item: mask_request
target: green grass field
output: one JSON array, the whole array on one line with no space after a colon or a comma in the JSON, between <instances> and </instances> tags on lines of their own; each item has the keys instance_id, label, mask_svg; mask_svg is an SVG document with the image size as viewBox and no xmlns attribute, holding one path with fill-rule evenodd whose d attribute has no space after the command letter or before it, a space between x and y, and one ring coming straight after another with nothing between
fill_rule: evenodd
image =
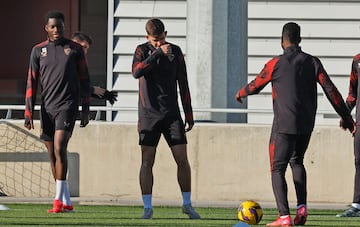
<instances>
[{"instance_id":1,"label":"green grass field","mask_svg":"<svg viewBox=\"0 0 360 227\"><path fill-rule=\"evenodd\" d=\"M6 211L0 211L0 226L95 226L157 226L162 227L185 226L189 227L206 226L212 226L216 227L225 226L232 226L238 222L237 215L237 208L196 208L202 218L201 220L190 220L182 213L180 207L168 207L158 206L154 207L154 217L150 220L144 220L140 219L143 209L139 206L124 206L84 205L75 205L76 212L68 213L51 214L45 211L52 206L48 204L5 204L11 209ZM309 210L310 214L306 226L334 226L338 227L345 226L360 226L360 218L336 218L335 216L340 210ZM264 215L262 221L256 226L264 226L275 219L277 214L276 209L264 209Z\"/></svg>"}]
</instances>

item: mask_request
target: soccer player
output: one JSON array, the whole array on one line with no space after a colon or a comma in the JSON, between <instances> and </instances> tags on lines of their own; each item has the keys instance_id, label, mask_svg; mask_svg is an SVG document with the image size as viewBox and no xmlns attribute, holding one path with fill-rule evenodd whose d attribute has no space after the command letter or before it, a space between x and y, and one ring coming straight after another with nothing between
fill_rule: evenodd
<instances>
[{"instance_id":1,"label":"soccer player","mask_svg":"<svg viewBox=\"0 0 360 227\"><path fill-rule=\"evenodd\" d=\"M109 91L101 87L97 86L91 86L90 89L91 96L100 99L104 99L108 100L112 106L116 100L117 102L117 93L113 91ZM80 31L78 31L72 34L71 40L80 44L83 48L85 55L87 55L89 49L92 43L92 38L88 35Z\"/></svg>"},{"instance_id":2,"label":"soccer player","mask_svg":"<svg viewBox=\"0 0 360 227\"><path fill-rule=\"evenodd\" d=\"M304 225L307 218L307 205L306 172L303 162L304 156L314 127L317 104L317 83L319 83L323 89L326 96L336 111L343 119L343 128L347 129L351 132L355 132L355 127L354 122L347 108L341 95L329 77L318 58L303 52L299 44L301 40L300 31L300 26L292 21L283 25L281 45L284 51L282 55L277 56L268 61L260 73L254 80L239 90L235 99L241 103L243 98L260 92L268 83L272 82L272 91L274 115L269 147L271 177L273 190L279 215L274 222L267 224L267 226L279 226ZM297 197L297 209L294 221L291 219L287 196L287 185L285 177L286 168L289 163L291 168Z\"/></svg>"},{"instance_id":3,"label":"soccer player","mask_svg":"<svg viewBox=\"0 0 360 227\"><path fill-rule=\"evenodd\" d=\"M336 215L336 217L360 217L360 131L356 130L354 137L354 145L355 167L354 192L351 207L348 209L342 213ZM360 120L360 105L357 98L360 94L360 83L358 83L358 77L360 73L360 54L358 54L353 58L350 76L350 84L349 89L348 96L346 100L346 103L350 112L352 111L356 105L356 117L357 127L359 126ZM341 120L339 125L343 125L343 120Z\"/></svg>"},{"instance_id":4,"label":"soccer player","mask_svg":"<svg viewBox=\"0 0 360 227\"><path fill-rule=\"evenodd\" d=\"M151 219L153 215L152 200L153 174L152 170L155 158L156 150L161 134L163 135L170 148L177 165L177 176L183 199L183 213L187 214L190 219L200 219L199 215L193 208L191 204L191 171L188 159L186 146L187 142L185 132L191 130L194 124L192 108L187 76L186 67L183 54L179 47L166 41L167 32L162 21L156 17L148 20L145 27L147 34L146 36L147 42L137 46L133 60L132 69L132 73L135 78L139 80L139 103L138 112L139 118L138 122L139 142L141 146L142 160L140 171L140 184L144 206L143 219ZM182 119L178 103L177 86L178 84L183 108L185 114L185 125Z\"/></svg>"},{"instance_id":5,"label":"soccer player","mask_svg":"<svg viewBox=\"0 0 360 227\"><path fill-rule=\"evenodd\" d=\"M73 206L70 199L69 188L66 179L68 167L67 152L67 146L73 130L80 102L82 106L80 127L85 127L89 121L89 109L90 91L88 70L84 52L80 45L68 39L64 38L64 25L65 19L63 13L58 11L51 11L46 15L45 28L47 35L47 40L34 46L31 53L28 74L26 91L25 126L29 130L34 129L33 120L33 113L36 100L37 88L38 82L40 82L42 99L40 115L41 131L40 137L44 142L49 154L52 172L55 178L56 188L56 193L52 209L47 212L57 213L67 211L73 211Z\"/></svg>"}]
</instances>

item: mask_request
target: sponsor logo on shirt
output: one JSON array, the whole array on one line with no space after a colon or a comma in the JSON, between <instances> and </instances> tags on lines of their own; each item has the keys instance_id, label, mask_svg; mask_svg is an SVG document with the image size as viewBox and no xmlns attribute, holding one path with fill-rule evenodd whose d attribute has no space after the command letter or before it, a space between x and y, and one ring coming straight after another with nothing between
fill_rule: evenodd
<instances>
[{"instance_id":1,"label":"sponsor logo on shirt","mask_svg":"<svg viewBox=\"0 0 360 227\"><path fill-rule=\"evenodd\" d=\"M64 125L65 129L69 128L70 127L70 123L65 121L64 120Z\"/></svg>"},{"instance_id":2,"label":"sponsor logo on shirt","mask_svg":"<svg viewBox=\"0 0 360 227\"><path fill-rule=\"evenodd\" d=\"M41 54L40 52L41 57L46 57L47 55L47 48L45 47L44 46L41 50Z\"/></svg>"}]
</instances>

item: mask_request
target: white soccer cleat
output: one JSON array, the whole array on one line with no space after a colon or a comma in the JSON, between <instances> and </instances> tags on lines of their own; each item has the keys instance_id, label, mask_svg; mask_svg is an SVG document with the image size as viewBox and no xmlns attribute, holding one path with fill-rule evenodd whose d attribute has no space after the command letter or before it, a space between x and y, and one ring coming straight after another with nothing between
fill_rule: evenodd
<instances>
[{"instance_id":1,"label":"white soccer cleat","mask_svg":"<svg viewBox=\"0 0 360 227\"><path fill-rule=\"evenodd\" d=\"M6 207L8 206L2 205L0 203L0 210L10 210L10 208Z\"/></svg>"}]
</instances>

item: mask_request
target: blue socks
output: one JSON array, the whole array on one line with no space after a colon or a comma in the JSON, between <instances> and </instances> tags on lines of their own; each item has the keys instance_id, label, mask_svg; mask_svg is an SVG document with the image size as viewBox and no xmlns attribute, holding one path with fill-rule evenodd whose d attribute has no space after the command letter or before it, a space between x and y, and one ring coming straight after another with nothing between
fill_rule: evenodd
<instances>
[{"instance_id":1,"label":"blue socks","mask_svg":"<svg viewBox=\"0 0 360 227\"><path fill-rule=\"evenodd\" d=\"M182 194L183 201L183 205L186 205L191 204L191 192L181 192Z\"/></svg>"},{"instance_id":2,"label":"blue socks","mask_svg":"<svg viewBox=\"0 0 360 227\"><path fill-rule=\"evenodd\" d=\"M152 208L152 194L143 194L142 197L143 202L144 206L144 208ZM191 204L191 192L181 192L183 200L183 205L186 205Z\"/></svg>"},{"instance_id":3,"label":"blue socks","mask_svg":"<svg viewBox=\"0 0 360 227\"><path fill-rule=\"evenodd\" d=\"M142 197L143 202L144 206L144 208L152 208L152 194L143 194Z\"/></svg>"}]
</instances>

